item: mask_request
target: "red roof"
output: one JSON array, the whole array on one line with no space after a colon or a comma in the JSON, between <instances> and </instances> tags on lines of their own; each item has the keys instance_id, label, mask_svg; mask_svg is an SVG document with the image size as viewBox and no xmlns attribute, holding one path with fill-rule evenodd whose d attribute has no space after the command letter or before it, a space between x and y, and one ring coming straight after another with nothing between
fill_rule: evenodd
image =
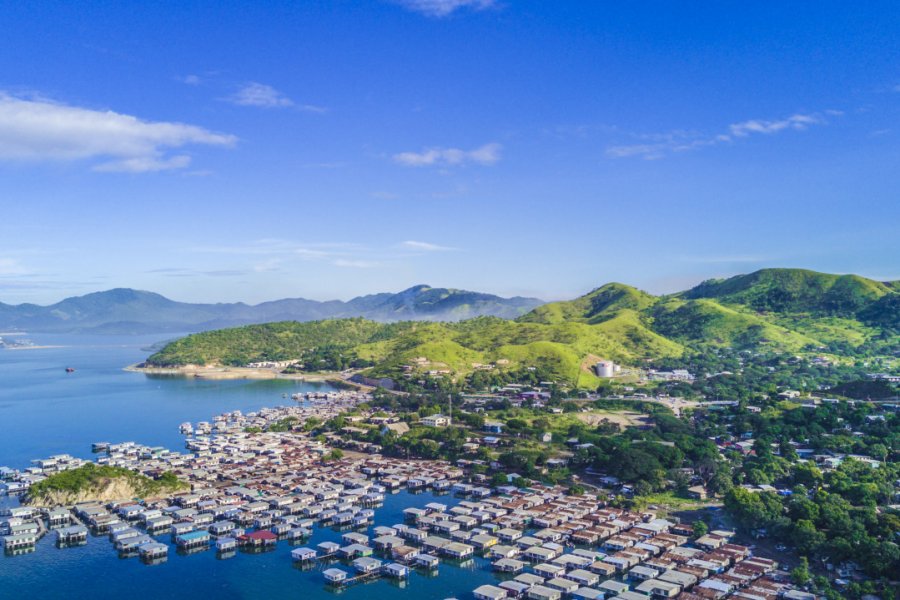
<instances>
[{"instance_id":1,"label":"red roof","mask_svg":"<svg viewBox=\"0 0 900 600\"><path fill-rule=\"evenodd\" d=\"M260 540L277 540L277 536L270 531L266 530L260 530L245 534L241 537L245 539Z\"/></svg>"}]
</instances>

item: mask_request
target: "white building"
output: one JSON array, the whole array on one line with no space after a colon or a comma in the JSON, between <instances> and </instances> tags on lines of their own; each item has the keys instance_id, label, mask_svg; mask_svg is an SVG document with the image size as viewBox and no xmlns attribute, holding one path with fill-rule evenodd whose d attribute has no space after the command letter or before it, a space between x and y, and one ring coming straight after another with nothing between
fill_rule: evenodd
<instances>
[{"instance_id":1,"label":"white building","mask_svg":"<svg viewBox=\"0 0 900 600\"><path fill-rule=\"evenodd\" d=\"M440 414L436 414L426 417L422 418L420 421L421 424L430 427L446 427L450 425L450 417Z\"/></svg>"}]
</instances>

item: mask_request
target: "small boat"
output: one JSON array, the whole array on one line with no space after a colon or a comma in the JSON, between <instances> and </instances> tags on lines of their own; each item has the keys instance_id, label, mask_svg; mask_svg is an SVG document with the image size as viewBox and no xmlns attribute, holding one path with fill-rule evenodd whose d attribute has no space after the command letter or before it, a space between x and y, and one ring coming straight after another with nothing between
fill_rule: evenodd
<instances>
[{"instance_id":1,"label":"small boat","mask_svg":"<svg viewBox=\"0 0 900 600\"><path fill-rule=\"evenodd\" d=\"M66 367L65 372L67 373L71 373L75 372L75 369L71 367Z\"/></svg>"}]
</instances>

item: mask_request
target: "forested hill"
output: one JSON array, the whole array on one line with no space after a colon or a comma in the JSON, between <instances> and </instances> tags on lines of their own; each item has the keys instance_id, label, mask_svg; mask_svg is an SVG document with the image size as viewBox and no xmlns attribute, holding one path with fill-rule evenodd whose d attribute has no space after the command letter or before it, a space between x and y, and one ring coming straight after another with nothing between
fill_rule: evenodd
<instances>
[{"instance_id":1,"label":"forested hill","mask_svg":"<svg viewBox=\"0 0 900 600\"><path fill-rule=\"evenodd\" d=\"M658 297L623 284L607 284L575 300L542 305L513 321L485 317L451 323L421 322L378 323L362 319L328 320L308 323L282 322L201 333L177 340L147 359L150 365L220 364L240 365L259 360L292 360L311 357L329 367L366 366L376 375L396 375L415 364L462 374L492 363L505 370L538 367L549 376L588 385L595 383L589 367L602 357L627 365L639 365L650 359L676 357L711 347L820 353L836 355L896 355L900 350L900 286L850 275L839 276L792 269L771 269L727 279L707 281L685 292Z\"/></svg>"}]
</instances>

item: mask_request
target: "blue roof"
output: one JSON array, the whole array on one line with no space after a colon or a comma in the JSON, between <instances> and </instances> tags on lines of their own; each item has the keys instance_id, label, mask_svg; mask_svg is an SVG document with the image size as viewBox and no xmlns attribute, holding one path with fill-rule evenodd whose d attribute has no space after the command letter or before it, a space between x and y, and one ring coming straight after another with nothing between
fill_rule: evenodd
<instances>
[{"instance_id":1,"label":"blue roof","mask_svg":"<svg viewBox=\"0 0 900 600\"><path fill-rule=\"evenodd\" d=\"M195 531L179 535L178 538L187 541L198 539L208 538L210 534L206 531L199 530L201 531Z\"/></svg>"}]
</instances>

